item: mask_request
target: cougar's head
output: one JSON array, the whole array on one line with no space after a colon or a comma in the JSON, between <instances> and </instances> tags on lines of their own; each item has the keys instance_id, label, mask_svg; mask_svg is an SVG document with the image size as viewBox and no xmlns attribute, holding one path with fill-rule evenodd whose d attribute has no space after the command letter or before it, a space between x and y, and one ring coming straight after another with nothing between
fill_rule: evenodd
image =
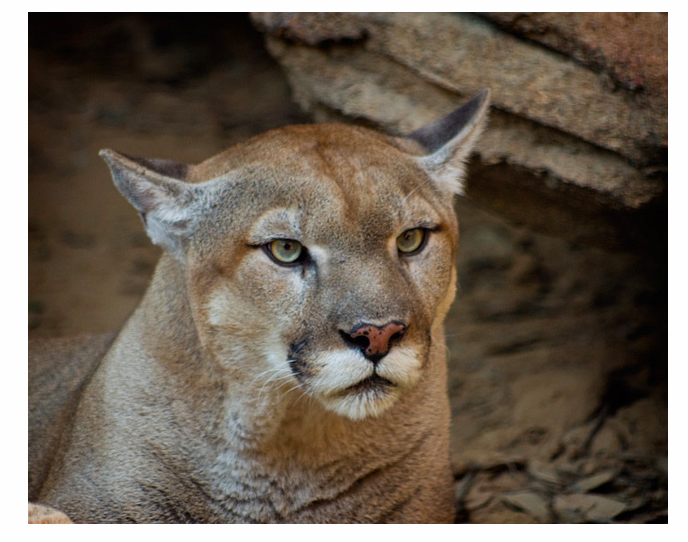
<instances>
[{"instance_id":1,"label":"cougar's head","mask_svg":"<svg viewBox=\"0 0 688 542\"><path fill-rule=\"evenodd\" d=\"M389 137L364 128L331 124L286 127L258 136L198 165L188 166L167 161L132 158L110 151L101 152L112 171L116 186L141 214L152 241L162 246L184 271L188 300L203 347L229 372L228 378L243 382L243 393L256 394L268 387L297 390L318 400L327 409L353 419L379 415L422 379L431 362L429 354L454 295L458 230L452 195L461 192L462 166L483 123L489 99L486 90L452 114L403 138Z\"/></svg>"}]
</instances>

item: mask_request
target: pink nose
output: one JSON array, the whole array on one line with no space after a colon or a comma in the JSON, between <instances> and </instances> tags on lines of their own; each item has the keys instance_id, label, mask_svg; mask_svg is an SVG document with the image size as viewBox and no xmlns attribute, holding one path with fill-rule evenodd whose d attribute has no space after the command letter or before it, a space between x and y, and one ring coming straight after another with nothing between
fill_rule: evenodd
<instances>
[{"instance_id":1,"label":"pink nose","mask_svg":"<svg viewBox=\"0 0 688 542\"><path fill-rule=\"evenodd\" d=\"M349 333L341 332L342 336L349 346L360 349L366 357L372 361L376 362L387 354L391 346L391 342L401 338L408 327L400 322L393 321L381 326L377 326L373 324L361 324L354 327Z\"/></svg>"}]
</instances>

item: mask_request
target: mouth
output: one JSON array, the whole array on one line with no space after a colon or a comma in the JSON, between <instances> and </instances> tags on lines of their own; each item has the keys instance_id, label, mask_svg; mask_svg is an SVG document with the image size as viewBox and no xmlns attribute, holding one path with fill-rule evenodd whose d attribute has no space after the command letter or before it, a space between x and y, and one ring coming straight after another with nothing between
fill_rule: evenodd
<instances>
[{"instance_id":1,"label":"mouth","mask_svg":"<svg viewBox=\"0 0 688 542\"><path fill-rule=\"evenodd\" d=\"M417 382L420 376L422 361L421 356L413 349L401 347L390 353L373 368L360 352L355 352L351 349L325 352L300 368L299 355L293 356L294 362L289 361L294 374L308 394L314 396L327 410L354 420L380 415L394 405L404 392Z\"/></svg>"},{"instance_id":2,"label":"mouth","mask_svg":"<svg viewBox=\"0 0 688 542\"><path fill-rule=\"evenodd\" d=\"M342 393L345 394L359 394L369 392L383 392L390 388L395 386L393 382L375 373L372 374L372 375L345 389Z\"/></svg>"},{"instance_id":3,"label":"mouth","mask_svg":"<svg viewBox=\"0 0 688 542\"><path fill-rule=\"evenodd\" d=\"M354 420L360 420L372 416L380 415L393 405L400 396L401 390L397 384L390 380L374 372L356 383L325 394L317 394L326 409Z\"/></svg>"}]
</instances>

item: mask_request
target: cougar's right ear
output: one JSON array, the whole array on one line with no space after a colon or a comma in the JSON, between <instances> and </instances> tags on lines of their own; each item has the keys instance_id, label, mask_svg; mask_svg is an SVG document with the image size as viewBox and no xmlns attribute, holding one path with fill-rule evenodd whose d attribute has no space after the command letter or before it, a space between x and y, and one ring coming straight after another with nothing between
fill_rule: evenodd
<instances>
[{"instance_id":1,"label":"cougar's right ear","mask_svg":"<svg viewBox=\"0 0 688 542\"><path fill-rule=\"evenodd\" d=\"M458 109L435 122L419 129L406 136L421 145L427 153L419 159L420 165L439 187L452 193L463 194L463 185L464 165L486 122L490 98L490 89L485 89Z\"/></svg>"},{"instance_id":2,"label":"cougar's right ear","mask_svg":"<svg viewBox=\"0 0 688 542\"><path fill-rule=\"evenodd\" d=\"M187 165L165 160L153 160L127 156L108 149L99 152L109 167L115 184L119 191L134 207L139 213L149 236L154 243L162 247L178 259L183 259L185 241L191 236L197 215L194 204L198 201L200 192L199 186L183 182L187 169Z\"/></svg>"}]
</instances>

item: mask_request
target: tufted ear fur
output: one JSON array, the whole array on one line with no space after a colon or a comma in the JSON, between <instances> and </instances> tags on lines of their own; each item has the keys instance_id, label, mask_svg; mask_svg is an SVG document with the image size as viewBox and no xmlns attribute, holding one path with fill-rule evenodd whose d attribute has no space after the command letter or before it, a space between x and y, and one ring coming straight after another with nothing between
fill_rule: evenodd
<instances>
[{"instance_id":1,"label":"tufted ear fur","mask_svg":"<svg viewBox=\"0 0 688 542\"><path fill-rule=\"evenodd\" d=\"M192 231L197 213L196 207L199 202L200 190L198 186L183 182L188 166L173 161L137 158L128 156L106 149L99 153L109 167L115 184L119 191L134 207L139 212L148 234L154 243L162 247L178 259L183 260L184 246Z\"/></svg>"},{"instance_id":2,"label":"tufted ear fur","mask_svg":"<svg viewBox=\"0 0 688 542\"><path fill-rule=\"evenodd\" d=\"M435 182L444 189L457 194L463 194L463 186L462 181L465 163L486 122L490 95L489 89L485 89L461 107L437 121L411 133L408 137L419 143L428 153L419 159L421 165Z\"/></svg>"}]
</instances>

